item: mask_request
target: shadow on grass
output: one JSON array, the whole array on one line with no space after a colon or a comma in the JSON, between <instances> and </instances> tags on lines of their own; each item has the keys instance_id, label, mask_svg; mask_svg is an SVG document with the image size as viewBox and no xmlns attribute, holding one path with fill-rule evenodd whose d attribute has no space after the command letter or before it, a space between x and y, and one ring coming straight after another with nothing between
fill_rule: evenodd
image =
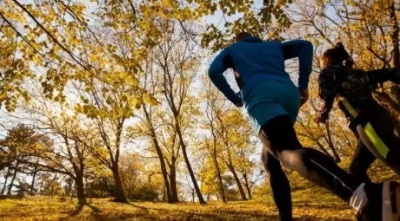
<instances>
[{"instance_id":1,"label":"shadow on grass","mask_svg":"<svg viewBox=\"0 0 400 221\"><path fill-rule=\"evenodd\" d=\"M317 203L311 203L310 201L304 200L299 200L301 201L297 201L293 202L293 208L297 207L298 208L308 208L323 209L340 210L344 210L351 209L351 207L345 204L338 203L334 205L329 204Z\"/></svg>"},{"instance_id":2,"label":"shadow on grass","mask_svg":"<svg viewBox=\"0 0 400 221\"><path fill-rule=\"evenodd\" d=\"M81 212L84 207L84 206L88 206L94 213L102 212L101 211L98 207L94 206L89 203L85 203L81 204L77 204L76 208L70 213L70 217L71 215L72 217L77 215Z\"/></svg>"},{"instance_id":3,"label":"shadow on grass","mask_svg":"<svg viewBox=\"0 0 400 221\"><path fill-rule=\"evenodd\" d=\"M138 214L127 217L131 218L135 218L131 220L164 220L173 221L177 220L196 221L208 220L213 221L273 221L279 221L280 219L277 215L267 214L261 212L253 211L237 211L233 209L213 209L205 211L194 212L190 211L177 210L173 211L165 209L157 208L148 208L132 204L129 204L136 208L139 208L146 212L145 214ZM328 219L324 219L315 216L305 215L298 218L294 218L294 221L314 221L323 220L348 221L352 221L352 219L340 219L336 218ZM123 219L113 219L110 217L112 219L100 219L104 221L119 220L125 220Z\"/></svg>"},{"instance_id":4,"label":"shadow on grass","mask_svg":"<svg viewBox=\"0 0 400 221\"><path fill-rule=\"evenodd\" d=\"M156 220L179 221L201 221L205 220L216 221L278 221L280 220L278 216L274 214L267 214L260 211L239 211L232 208L218 208L203 210L197 210L196 208L186 209L178 209L172 210L160 208L150 208L135 204L136 203L120 203L125 205L129 205L140 210L132 212L117 214L112 214L102 213L100 209L87 203L83 205L77 205L76 209L74 210L66 220L74 220L74 217L81 212L84 206L88 206L92 211L91 213L85 216L84 220L91 221L91 220L102 221L127 221L131 220L150 221ZM314 204L310 205L308 201L298 201L294 203L294 207L321 208L348 209L345 205L338 205L333 207L328 205L318 205ZM316 221L323 220L348 221L352 221L352 219L338 219L340 218L323 219L317 216L305 215L301 217L295 218L294 221Z\"/></svg>"},{"instance_id":5,"label":"shadow on grass","mask_svg":"<svg viewBox=\"0 0 400 221\"><path fill-rule=\"evenodd\" d=\"M211 214L194 214L183 212L179 214L173 215L164 214L163 216L158 215L144 214L135 214L112 216L100 214L93 214L89 217L85 217L85 220L108 221L126 221L130 220L151 221L155 221L159 220L166 221L164 220L171 221L229 221L280 221L279 217L276 215L243 215L242 213L234 214L230 213ZM299 218L292 219L295 221L327 221L331 220L338 221L354 221L351 219L324 219L313 216L306 215Z\"/></svg>"}]
</instances>

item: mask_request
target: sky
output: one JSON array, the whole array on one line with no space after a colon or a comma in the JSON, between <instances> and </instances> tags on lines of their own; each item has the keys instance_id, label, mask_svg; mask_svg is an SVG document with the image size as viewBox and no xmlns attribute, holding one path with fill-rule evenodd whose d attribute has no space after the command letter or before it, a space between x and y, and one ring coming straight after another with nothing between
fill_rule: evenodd
<instances>
[{"instance_id":1,"label":"sky","mask_svg":"<svg viewBox=\"0 0 400 221\"><path fill-rule=\"evenodd\" d=\"M225 22L221 21L223 15L222 11L218 10L216 14L209 16L206 17L202 19L204 24L208 24L212 23L216 25L219 24L219 26L217 27L223 28L224 23ZM91 13L96 7L96 5L95 5L88 0L83 0L80 2L82 2L87 5L89 9L87 12L87 14ZM232 21L240 17L240 15L234 15L232 16L228 16L227 19L228 21ZM257 150L257 153L250 157L258 161L259 159L259 155ZM5 136L7 132L5 131L7 130L0 130L0 137L1 135ZM23 3L27 2L31 2L33 0L19 0L19 2L23 2ZM234 76L230 76L230 82L232 82ZM261 148L260 144L258 144L258 150L262 149ZM5 116L5 113L0 113L0 118L2 115ZM202 69L206 70L207 66L205 65ZM28 177L26 181L29 182L30 178ZM0 178L0 182L4 181L2 180L4 179ZM294 76L293 80L297 79ZM72 98L73 95L68 95ZM3 121L4 123L4 119L3 117Z\"/></svg>"}]
</instances>

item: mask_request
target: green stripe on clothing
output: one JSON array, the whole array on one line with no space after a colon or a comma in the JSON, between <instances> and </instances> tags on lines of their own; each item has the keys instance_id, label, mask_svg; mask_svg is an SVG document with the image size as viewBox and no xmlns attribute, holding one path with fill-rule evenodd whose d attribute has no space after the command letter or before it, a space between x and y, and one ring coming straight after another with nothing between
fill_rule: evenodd
<instances>
[{"instance_id":1,"label":"green stripe on clothing","mask_svg":"<svg viewBox=\"0 0 400 221\"><path fill-rule=\"evenodd\" d=\"M389 151L388 147L386 145L380 138L376 133L374 129L370 123L368 123L364 128L365 131L368 137L375 147L381 156L383 156L386 160L386 157Z\"/></svg>"}]
</instances>

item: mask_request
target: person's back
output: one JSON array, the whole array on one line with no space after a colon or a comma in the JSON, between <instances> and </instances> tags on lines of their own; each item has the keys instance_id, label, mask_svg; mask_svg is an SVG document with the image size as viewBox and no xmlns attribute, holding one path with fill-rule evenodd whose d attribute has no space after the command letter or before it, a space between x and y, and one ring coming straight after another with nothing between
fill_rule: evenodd
<instances>
[{"instance_id":1,"label":"person's back","mask_svg":"<svg viewBox=\"0 0 400 221\"><path fill-rule=\"evenodd\" d=\"M313 46L310 42L302 40L294 40L282 43L275 41L264 41L256 37L245 35L240 37L237 42L229 46L218 55L216 59L210 67L209 72L210 78L214 83L233 103L237 102L234 96L227 93L231 90L229 85L224 85L219 82L224 80L219 74L223 68L234 68L235 74L241 79L237 82L240 88L240 95L243 102L252 119L253 126L257 135L262 124L278 113L288 112L294 124L300 104L300 98L299 89L308 96L307 90L312 61ZM299 85L297 89L289 75L285 70L285 60L299 56Z\"/></svg>"},{"instance_id":2,"label":"person's back","mask_svg":"<svg viewBox=\"0 0 400 221\"><path fill-rule=\"evenodd\" d=\"M220 74L228 68L232 68L240 75L241 83L241 97L246 103L248 92L253 89L255 85L266 80L271 80L287 84L294 85L290 78L289 74L285 71L284 60L299 57L299 75L298 88L302 93L302 97L308 96L307 92L309 77L311 72L313 48L311 42L303 40L293 40L281 43L277 41L264 41L245 32L237 35L237 42L224 49L215 59L209 69L209 74L210 78L216 86L231 102L236 103L242 101L232 90L224 78Z\"/></svg>"},{"instance_id":3,"label":"person's back","mask_svg":"<svg viewBox=\"0 0 400 221\"><path fill-rule=\"evenodd\" d=\"M284 64L285 58L279 42L275 41L262 41L261 39L254 37L248 37L228 47L227 49L235 69L239 74L245 85L250 85L252 86L261 80L266 79L270 80L270 79L288 83L292 83L289 74L285 70Z\"/></svg>"},{"instance_id":4,"label":"person's back","mask_svg":"<svg viewBox=\"0 0 400 221\"><path fill-rule=\"evenodd\" d=\"M339 102L339 107L345 114L347 118L352 118L354 114L353 110L358 113L363 112L367 112L375 107L380 107L373 98L367 76L364 71L351 68L345 66L340 64L334 64L322 70L318 78L318 80L320 87L320 92L323 96L327 97L331 93L336 93L331 95L337 98Z\"/></svg>"}]
</instances>

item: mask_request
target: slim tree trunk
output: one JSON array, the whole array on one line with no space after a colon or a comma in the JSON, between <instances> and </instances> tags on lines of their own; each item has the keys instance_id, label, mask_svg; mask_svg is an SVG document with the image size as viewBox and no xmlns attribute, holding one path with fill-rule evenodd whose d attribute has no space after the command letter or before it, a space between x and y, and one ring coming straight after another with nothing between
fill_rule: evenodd
<instances>
[{"instance_id":1,"label":"slim tree trunk","mask_svg":"<svg viewBox=\"0 0 400 221\"><path fill-rule=\"evenodd\" d=\"M186 151L186 147L182 147L182 151L184 158L186 164L189 172L189 174L192 180L195 191L199 200L199 203L202 204L206 204L206 203L202 195L199 187L195 176L192 168Z\"/></svg>"},{"instance_id":2,"label":"slim tree trunk","mask_svg":"<svg viewBox=\"0 0 400 221\"><path fill-rule=\"evenodd\" d=\"M394 2L393 0L390 6L390 15L391 19L393 22L393 32L391 36L394 50L393 53L393 61L394 65L396 68L400 68L400 58L399 39L399 34L400 30L398 20L396 15L396 11Z\"/></svg>"},{"instance_id":3,"label":"slim tree trunk","mask_svg":"<svg viewBox=\"0 0 400 221\"><path fill-rule=\"evenodd\" d=\"M245 185L248 195L248 196L251 201L252 197L251 190L249 182L247 177L247 173L245 173L244 172L243 177L245 181Z\"/></svg>"},{"instance_id":4,"label":"slim tree trunk","mask_svg":"<svg viewBox=\"0 0 400 221\"><path fill-rule=\"evenodd\" d=\"M321 150L323 153L324 153L333 160L334 160L334 158L326 149L319 141L315 140L314 141Z\"/></svg>"},{"instance_id":5,"label":"slim tree trunk","mask_svg":"<svg viewBox=\"0 0 400 221\"><path fill-rule=\"evenodd\" d=\"M4 177L5 180L4 183L1 193L1 195L4 195L8 180L10 170L11 169L7 168L7 172L5 176Z\"/></svg>"},{"instance_id":6,"label":"slim tree trunk","mask_svg":"<svg viewBox=\"0 0 400 221\"><path fill-rule=\"evenodd\" d=\"M167 200L166 191L166 187L164 182L164 187L162 193L162 201L165 202L169 202Z\"/></svg>"},{"instance_id":7,"label":"slim tree trunk","mask_svg":"<svg viewBox=\"0 0 400 221\"><path fill-rule=\"evenodd\" d=\"M219 189L221 197L223 202L226 203L227 201L225 195L225 193L223 185L222 177L218 162L217 157L216 155L213 156L213 161L216 171L219 185ZM216 152L214 149L214 153L215 155L216 153Z\"/></svg>"},{"instance_id":8,"label":"slim tree trunk","mask_svg":"<svg viewBox=\"0 0 400 221\"><path fill-rule=\"evenodd\" d=\"M226 163L229 169L233 175L234 178L237 184L239 191L240 194L243 201L246 201L247 200L246 195L243 188L239 178L238 177L238 176L232 164L227 162Z\"/></svg>"},{"instance_id":9,"label":"slim tree trunk","mask_svg":"<svg viewBox=\"0 0 400 221\"><path fill-rule=\"evenodd\" d=\"M194 188L196 192L200 204L206 204L206 203L202 195L198 184L189 160L186 148L186 144L184 143L182 134L179 126L177 122L179 120L175 118L176 123L175 124L175 128L179 138L179 140L181 147L183 156L189 172L189 174L192 180Z\"/></svg>"},{"instance_id":10,"label":"slim tree trunk","mask_svg":"<svg viewBox=\"0 0 400 221\"><path fill-rule=\"evenodd\" d=\"M330 126L328 122L326 125L327 134L327 138L328 146L331 150L333 155L333 158L334 162L338 163L341 162L341 159L334 146L332 138L330 132Z\"/></svg>"},{"instance_id":11,"label":"slim tree trunk","mask_svg":"<svg viewBox=\"0 0 400 221\"><path fill-rule=\"evenodd\" d=\"M247 199L241 183L235 170L232 161L232 157L230 149L227 143L226 144L228 156L228 158L225 162L228 167L229 171L230 170L234 177L235 181L237 184L239 192L243 201L246 201Z\"/></svg>"},{"instance_id":12,"label":"slim tree trunk","mask_svg":"<svg viewBox=\"0 0 400 221\"><path fill-rule=\"evenodd\" d=\"M145 106L144 104L143 106L143 110L147 121L150 125L150 130L152 137L152 141L156 151L160 164L163 179L166 191L166 195L168 203L173 203L171 191L171 187L168 178L168 174L166 164L165 162L163 153L158 141L157 136L152 123L150 115L148 111Z\"/></svg>"},{"instance_id":13,"label":"slim tree trunk","mask_svg":"<svg viewBox=\"0 0 400 221\"><path fill-rule=\"evenodd\" d=\"M14 169L12 178L9 186L7 195L10 195L12 190L12 188L14 184L15 179L18 172L17 170L18 166L18 161L15 166L15 169Z\"/></svg>"},{"instance_id":14,"label":"slim tree trunk","mask_svg":"<svg viewBox=\"0 0 400 221\"><path fill-rule=\"evenodd\" d=\"M32 181L30 185L30 191L31 195L34 195L35 191L34 187L36 179L36 176L38 172L36 169L36 167L33 173L32 180Z\"/></svg>"}]
</instances>

